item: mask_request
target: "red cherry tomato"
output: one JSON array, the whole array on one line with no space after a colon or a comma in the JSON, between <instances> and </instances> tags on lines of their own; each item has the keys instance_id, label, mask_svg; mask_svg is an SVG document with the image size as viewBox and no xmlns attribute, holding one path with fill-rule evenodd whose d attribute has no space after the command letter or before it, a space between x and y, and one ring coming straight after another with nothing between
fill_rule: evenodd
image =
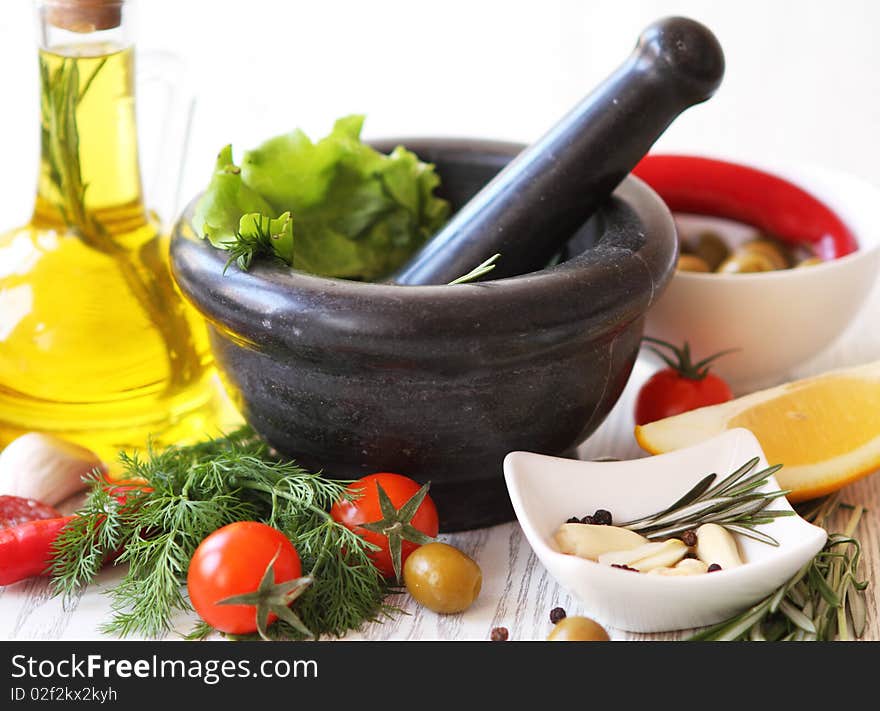
<instances>
[{"instance_id":1,"label":"red cherry tomato","mask_svg":"<svg viewBox=\"0 0 880 711\"><path fill-rule=\"evenodd\" d=\"M380 547L370 554L371 559L381 573L388 578L396 577L388 537L380 533L364 529L361 525L382 521L385 517L380 506L378 485L382 487L395 509L399 509L420 491L421 485L408 477L392 473L376 473L364 477L348 486L348 491L357 497L353 501L341 500L332 507L330 513L334 519L360 535L367 541ZM436 537L439 531L438 512L432 499L427 494L408 523L418 531L430 538ZM401 566L406 559L420 545L404 538L401 542Z\"/></svg>"},{"instance_id":2,"label":"red cherry tomato","mask_svg":"<svg viewBox=\"0 0 880 711\"><path fill-rule=\"evenodd\" d=\"M684 377L675 370L667 367L652 376L640 390L637 400L635 414L636 424L642 425L703 407L729 401L732 397L729 386L719 377L710 373L700 380L694 380Z\"/></svg>"},{"instance_id":3,"label":"red cherry tomato","mask_svg":"<svg viewBox=\"0 0 880 711\"><path fill-rule=\"evenodd\" d=\"M644 338L645 341L671 349L677 361L672 359L652 346L651 348L670 366L657 372L647 380L638 393L635 409L635 421L637 425L642 425L703 407L722 403L732 399L732 393L727 383L708 369L709 363L722 354L717 354L692 365L690 358L690 351L687 344L681 349L654 339Z\"/></svg>"},{"instance_id":4,"label":"red cherry tomato","mask_svg":"<svg viewBox=\"0 0 880 711\"><path fill-rule=\"evenodd\" d=\"M203 540L191 558L187 576L188 593L193 606L202 619L217 630L233 634L245 634L257 631L257 609L255 605L222 605L217 602L233 596L253 593L258 590L261 580L273 558L278 554L274 564L274 582L279 583L301 577L301 561L294 546L283 533L263 523L247 521L233 523L218 529ZM270 612L267 624L273 623L278 617Z\"/></svg>"}]
</instances>

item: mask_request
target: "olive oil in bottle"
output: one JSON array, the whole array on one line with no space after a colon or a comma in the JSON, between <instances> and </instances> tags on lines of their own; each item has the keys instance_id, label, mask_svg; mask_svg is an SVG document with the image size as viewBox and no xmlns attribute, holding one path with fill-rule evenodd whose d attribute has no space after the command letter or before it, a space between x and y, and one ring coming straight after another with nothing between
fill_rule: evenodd
<instances>
[{"instance_id":1,"label":"olive oil in bottle","mask_svg":"<svg viewBox=\"0 0 880 711\"><path fill-rule=\"evenodd\" d=\"M168 268L167 239L144 204L139 170L134 100L134 51L126 39L125 2L83 3L85 10L78 15L75 0L40 3L43 43L39 51L41 150L37 196L31 223L0 236L0 447L26 430L48 432L81 443L113 462L118 450L144 447L150 438L157 444L183 442L213 434L237 420L216 383L204 325L176 290ZM109 21L94 22L96 9L111 12Z\"/></svg>"}]
</instances>

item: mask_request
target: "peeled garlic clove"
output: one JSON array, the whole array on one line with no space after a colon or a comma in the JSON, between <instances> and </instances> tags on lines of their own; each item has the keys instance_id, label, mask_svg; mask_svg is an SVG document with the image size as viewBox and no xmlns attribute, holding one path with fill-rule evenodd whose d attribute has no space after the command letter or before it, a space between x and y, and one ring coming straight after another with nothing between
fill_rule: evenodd
<instances>
[{"instance_id":1,"label":"peeled garlic clove","mask_svg":"<svg viewBox=\"0 0 880 711\"><path fill-rule=\"evenodd\" d=\"M699 559L708 565L715 564L720 565L722 570L738 567L743 564L735 539L724 527L713 523L708 523L700 526L696 531L697 541L696 554Z\"/></svg>"},{"instance_id":2,"label":"peeled garlic clove","mask_svg":"<svg viewBox=\"0 0 880 711\"><path fill-rule=\"evenodd\" d=\"M684 558L672 567L667 566L654 568L648 571L648 574L655 575L660 575L670 577L679 577L706 574L708 566L703 562L699 560L691 558Z\"/></svg>"},{"instance_id":3,"label":"peeled garlic clove","mask_svg":"<svg viewBox=\"0 0 880 711\"><path fill-rule=\"evenodd\" d=\"M648 542L644 537L630 530L614 526L571 523L566 523L559 528L555 536L555 542L561 552L592 560L596 560L603 554L610 551L625 551L642 545Z\"/></svg>"},{"instance_id":4,"label":"peeled garlic clove","mask_svg":"<svg viewBox=\"0 0 880 711\"><path fill-rule=\"evenodd\" d=\"M625 565L629 566L637 561L650 556L660 551L664 547L664 542L646 542L642 545L628 550L616 550L603 554L598 557L599 562L606 565Z\"/></svg>"},{"instance_id":5,"label":"peeled garlic clove","mask_svg":"<svg viewBox=\"0 0 880 711\"><path fill-rule=\"evenodd\" d=\"M0 495L12 495L35 499L52 507L87 487L82 478L94 469L106 470L97 455L85 448L50 435L39 433L27 433L12 441L0 455Z\"/></svg>"},{"instance_id":6,"label":"peeled garlic clove","mask_svg":"<svg viewBox=\"0 0 880 711\"><path fill-rule=\"evenodd\" d=\"M684 571L688 574L703 574L707 572L709 566L704 562L695 558L685 558L675 565L675 569L678 570Z\"/></svg>"},{"instance_id":7,"label":"peeled garlic clove","mask_svg":"<svg viewBox=\"0 0 880 711\"><path fill-rule=\"evenodd\" d=\"M660 567L672 567L688 553L688 548L680 539L670 539L662 542L650 542L637 548L627 551L616 551L599 556L599 562L608 565L625 565L641 572L645 572Z\"/></svg>"},{"instance_id":8,"label":"peeled garlic clove","mask_svg":"<svg viewBox=\"0 0 880 711\"><path fill-rule=\"evenodd\" d=\"M661 548L653 554L628 564L631 567L641 572L646 572L655 568L666 567L671 567L681 560L688 553L688 548L680 539L670 539L663 542Z\"/></svg>"},{"instance_id":9,"label":"peeled garlic clove","mask_svg":"<svg viewBox=\"0 0 880 711\"><path fill-rule=\"evenodd\" d=\"M665 567L654 568L646 572L649 575L656 575L666 577L686 577L696 574L685 569L679 569L677 566L673 567Z\"/></svg>"}]
</instances>

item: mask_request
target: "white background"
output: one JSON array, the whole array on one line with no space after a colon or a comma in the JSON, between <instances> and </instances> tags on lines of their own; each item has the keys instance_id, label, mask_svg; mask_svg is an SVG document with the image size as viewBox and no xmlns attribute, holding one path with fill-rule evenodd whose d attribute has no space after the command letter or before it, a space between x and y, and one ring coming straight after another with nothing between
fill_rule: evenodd
<instances>
[{"instance_id":1,"label":"white background","mask_svg":"<svg viewBox=\"0 0 880 711\"><path fill-rule=\"evenodd\" d=\"M642 28L658 17L682 13L703 21L717 33L726 51L728 72L718 96L682 116L661 140L662 148L750 157L805 160L856 173L876 183L875 167L880 159L880 2L864 0L783 1L553 0L518 2L446 0L439 2L297 0L141 0L141 47L176 51L185 58L199 95L183 193L192 194L207 180L216 151L230 140L241 150L274 133L300 125L316 136L326 131L337 115L365 111L368 135L469 135L528 141L536 138L628 54ZM376 638L485 639L494 624L509 625L518 639L543 639L548 627L545 611L559 603L572 613L579 608L533 565L515 524L464 535L454 542L479 559L485 573L481 602L460 618L444 618L416 609L398 625L373 628ZM26 220L31 206L37 156L36 41L30 0L0 0L0 79L4 84L0 117L0 230ZM94 638L107 613L107 599L92 587L75 610L61 607L60 598L47 598L44 581L31 581L5 589L0 600L0 638ZM590 455L633 456L635 446L630 437L633 395L648 371L641 366L611 417L589 442ZM875 300L844 342L813 365L813 372L880 358ZM856 501L877 501L875 476L852 491ZM863 533L865 543L878 540L873 527ZM876 568L876 547L866 555Z\"/></svg>"},{"instance_id":2,"label":"white background","mask_svg":"<svg viewBox=\"0 0 880 711\"><path fill-rule=\"evenodd\" d=\"M316 137L327 131L337 116L355 112L367 113L366 135L467 135L529 141L536 138L629 53L640 31L655 18L682 13L704 22L716 32L727 54L727 76L715 99L682 115L659 143L665 149L720 152L740 157L793 158L838 167L876 181L874 169L880 159L880 3L864 0L819 1L743 0L728 2L653 0L404 1L373 0L369 2L253 0L141 0L138 14L139 48L172 50L185 58L198 98L192 138L184 172L184 198L192 194L207 180L217 149L232 141L239 152L268 136L300 125ZM0 10L0 76L4 85L0 138L0 181L1 229L24 221L30 211L37 155L35 21L30 0L3 0ZM169 177L179 167L166 165Z\"/></svg>"}]
</instances>

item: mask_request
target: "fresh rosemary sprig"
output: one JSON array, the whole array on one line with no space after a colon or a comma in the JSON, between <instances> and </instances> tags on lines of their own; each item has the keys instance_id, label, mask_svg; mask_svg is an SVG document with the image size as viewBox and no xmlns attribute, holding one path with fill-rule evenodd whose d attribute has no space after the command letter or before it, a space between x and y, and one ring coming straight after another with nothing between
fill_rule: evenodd
<instances>
[{"instance_id":1,"label":"fresh rosemary sprig","mask_svg":"<svg viewBox=\"0 0 880 711\"><path fill-rule=\"evenodd\" d=\"M772 466L753 473L759 458L753 458L720 482L713 485L718 476L714 473L706 476L678 500L662 512L618 525L640 533L648 539L664 538L707 523L715 523L731 531L774 546L778 545L778 541L763 531L757 530L757 526L769 523L776 518L793 515L794 511L766 509L770 503L789 492L783 490L761 491L781 465Z\"/></svg>"},{"instance_id":2,"label":"fresh rosemary sprig","mask_svg":"<svg viewBox=\"0 0 880 711\"><path fill-rule=\"evenodd\" d=\"M853 537L863 511L862 506L852 507L852 513L843 533L830 534L824 548L784 585L748 610L721 623L700 631L688 639L695 641L728 641L741 640L764 641L832 641L836 639L845 641L863 636L866 623L865 591L869 581L859 579L861 548L859 541ZM804 517L823 527L837 509L845 506L832 496Z\"/></svg>"},{"instance_id":3,"label":"fresh rosemary sprig","mask_svg":"<svg viewBox=\"0 0 880 711\"><path fill-rule=\"evenodd\" d=\"M121 493L94 476L91 493L83 508L59 537L51 571L56 592L71 594L94 579L106 559L121 551L116 562L130 565L121 583L110 591L113 614L103 630L124 636L134 634L157 636L171 630L174 612L191 609L183 591L190 558L201 540L219 527L238 520L259 520L278 528L291 539L314 583L297 599L296 610L306 627L317 634L341 635L388 611L383 602L388 587L367 556L373 546L328 516L327 509L345 493L345 483L308 473L293 463L273 459L266 445L247 427L225 437L193 445L149 452L146 458L121 455L128 478L144 482ZM271 627L272 636L303 637L300 631L280 621Z\"/></svg>"},{"instance_id":4,"label":"fresh rosemary sprig","mask_svg":"<svg viewBox=\"0 0 880 711\"><path fill-rule=\"evenodd\" d=\"M79 138L77 112L97 76L107 62L107 57L98 63L80 87L79 62L74 58L65 58L55 70L51 71L46 61L41 58L40 65L41 97L41 138L43 159L47 161L48 174L57 192L57 207L66 223L86 241L103 238L106 232L92 212L86 209L85 196L87 185L83 180L79 150Z\"/></svg>"}]
</instances>

